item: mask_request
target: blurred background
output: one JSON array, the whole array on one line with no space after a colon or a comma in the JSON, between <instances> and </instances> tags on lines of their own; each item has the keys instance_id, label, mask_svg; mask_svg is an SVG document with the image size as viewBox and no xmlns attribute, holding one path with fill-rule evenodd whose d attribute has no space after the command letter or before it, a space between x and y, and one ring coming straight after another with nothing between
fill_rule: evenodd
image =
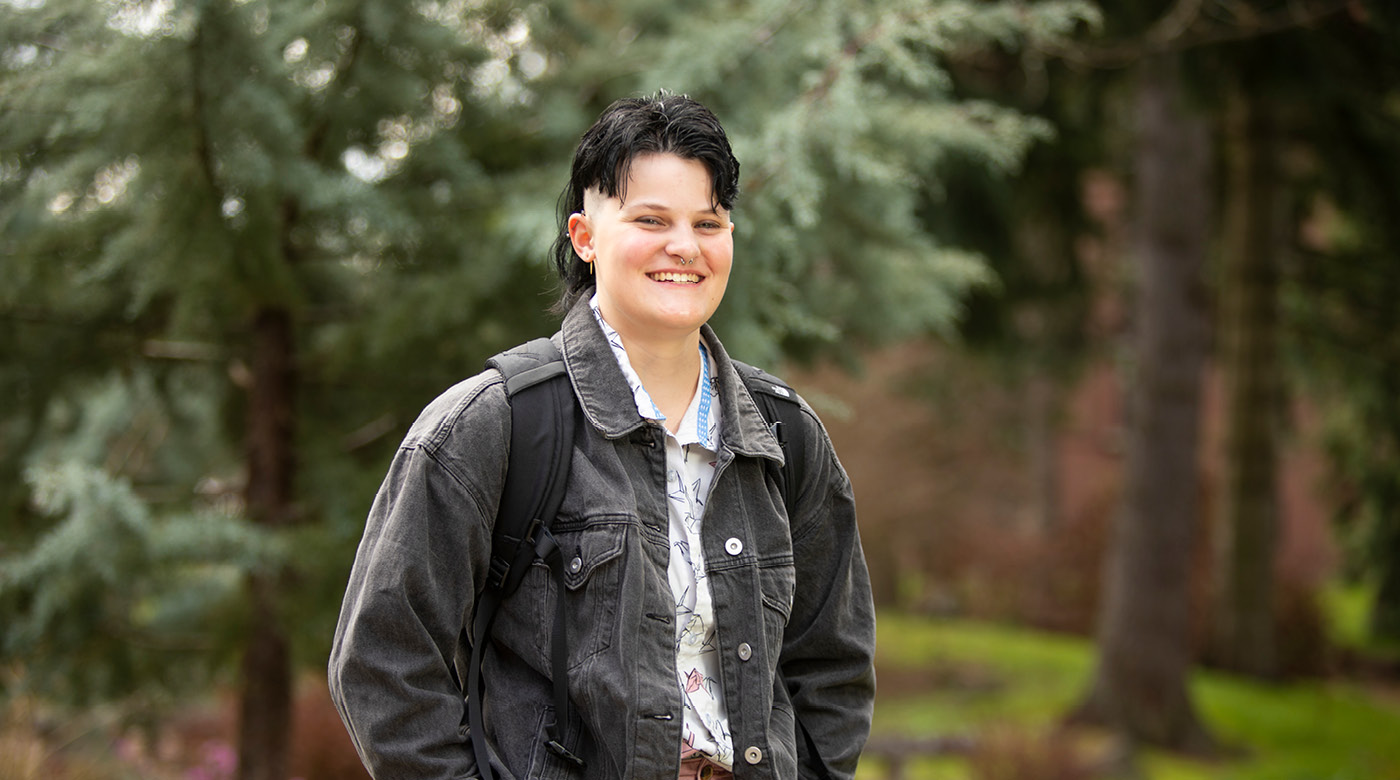
<instances>
[{"instance_id":1,"label":"blurred background","mask_svg":"<svg viewBox=\"0 0 1400 780\"><path fill-rule=\"evenodd\" d=\"M742 164L734 277L715 324L733 355L783 373L820 410L853 481L881 619L876 724L860 778L1373 780L1400 777L1400 43L1400 9L1390 0L760 0L539 0L0 0L0 778L317 780L364 777L322 682L335 615L369 504L401 435L427 402L503 348L555 329L547 254L573 143L612 99L664 89L694 95L722 117Z\"/></svg>"}]
</instances>

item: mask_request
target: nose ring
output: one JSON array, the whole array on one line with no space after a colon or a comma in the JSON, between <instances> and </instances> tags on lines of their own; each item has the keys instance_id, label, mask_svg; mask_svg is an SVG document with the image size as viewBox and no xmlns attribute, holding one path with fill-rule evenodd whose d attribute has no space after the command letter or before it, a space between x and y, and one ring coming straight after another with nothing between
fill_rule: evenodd
<instances>
[{"instance_id":1,"label":"nose ring","mask_svg":"<svg viewBox=\"0 0 1400 780\"><path fill-rule=\"evenodd\" d=\"M680 265L687 266L693 264L695 257L680 261Z\"/></svg>"}]
</instances>

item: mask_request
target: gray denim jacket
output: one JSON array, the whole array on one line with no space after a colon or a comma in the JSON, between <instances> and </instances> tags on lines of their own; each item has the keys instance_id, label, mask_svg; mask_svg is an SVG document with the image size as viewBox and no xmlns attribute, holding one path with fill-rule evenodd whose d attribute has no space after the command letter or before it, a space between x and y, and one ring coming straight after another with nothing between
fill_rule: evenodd
<instances>
[{"instance_id":1,"label":"gray denim jacket","mask_svg":"<svg viewBox=\"0 0 1400 780\"><path fill-rule=\"evenodd\" d=\"M682 719L675 665L674 608L667 577L669 546L662 428L639 417L630 390L584 299L556 334L582 410L566 497L553 529L569 565L562 595L543 564L536 563L517 592L503 602L484 661L485 722L500 777L668 780L678 772ZM720 367L721 447L702 532L716 615L724 692L735 749L735 778L852 777L870 726L874 692L874 613L850 484L816 415L809 414L806 477L791 519L765 462L782 460L782 451L709 326L701 333ZM330 691L360 755L376 780L431 780L477 776L460 683L469 653L463 632L487 572L492 528L507 465L510 417L500 373L490 370L456 385L428 406L409 431L372 506L345 595L329 663ZM560 727L567 747L587 762L581 770L547 751L544 725L553 715L549 656L554 600L563 597L568 624L570 719Z\"/></svg>"}]
</instances>

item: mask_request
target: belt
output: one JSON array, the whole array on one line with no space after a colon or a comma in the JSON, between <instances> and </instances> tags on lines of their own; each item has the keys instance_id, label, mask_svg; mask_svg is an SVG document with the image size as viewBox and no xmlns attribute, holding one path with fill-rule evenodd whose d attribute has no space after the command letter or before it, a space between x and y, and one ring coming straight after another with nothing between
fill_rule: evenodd
<instances>
[{"instance_id":1,"label":"belt","mask_svg":"<svg viewBox=\"0 0 1400 780\"><path fill-rule=\"evenodd\" d=\"M730 771L703 756L695 756L681 760L678 780L730 780L733 776Z\"/></svg>"}]
</instances>

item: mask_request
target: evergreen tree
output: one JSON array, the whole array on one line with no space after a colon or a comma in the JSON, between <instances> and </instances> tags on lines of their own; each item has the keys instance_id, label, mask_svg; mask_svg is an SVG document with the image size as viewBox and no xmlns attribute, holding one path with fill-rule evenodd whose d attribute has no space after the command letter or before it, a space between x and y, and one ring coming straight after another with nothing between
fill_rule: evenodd
<instances>
[{"instance_id":1,"label":"evergreen tree","mask_svg":"<svg viewBox=\"0 0 1400 780\"><path fill-rule=\"evenodd\" d=\"M1216 549L1210 661L1234 670L1266 677L1279 672L1287 651L1275 633L1275 556L1279 534L1278 455L1289 378L1277 357L1288 323L1279 313L1279 275L1298 264L1290 258L1288 236L1296 231L1298 188L1296 159L1325 160L1324 167L1354 165L1355 147L1338 143L1329 126L1339 113L1375 111L1390 88L1382 73L1394 72L1393 31L1387 36L1387 19L1394 11L1359 3L1300 2L1286 7L1261 2L1237 4L1224 14L1174 14L1178 36L1192 69L1196 95L1220 116L1222 218L1214 278L1217 304L1217 353L1225 390L1223 478L1213 527ZM1377 155L1364 162L1386 176L1385 155ZM1383 342L1384 326L1367 334Z\"/></svg>"},{"instance_id":2,"label":"evergreen tree","mask_svg":"<svg viewBox=\"0 0 1400 780\"><path fill-rule=\"evenodd\" d=\"M285 778L291 672L297 662L320 666L366 507L399 434L425 402L501 347L547 331L545 251L554 234L552 209L576 137L612 98L663 87L700 97L724 118L745 166L733 284L719 324L736 353L754 359L814 355L952 323L962 293L990 277L976 256L947 248L915 216L939 160L956 149L992 168L1011 168L1046 126L993 103L958 98L940 57L959 48L1059 38L1091 14L1081 2L793 3L439 3L401 4L368 0L109 2L36 0L0 6L0 90L8 109L0 138L0 243L9 279L0 297L5 322L0 467L30 485L5 496L6 521L17 530L0 557L0 619L7 625L3 658L46 674L21 678L42 695L77 702L142 694L149 702L237 667L241 701L239 778ZM110 641L139 634L124 662Z\"/></svg>"},{"instance_id":3,"label":"evergreen tree","mask_svg":"<svg viewBox=\"0 0 1400 780\"><path fill-rule=\"evenodd\" d=\"M1191 660L1187 590L1198 507L1195 486L1202 370L1206 352L1206 318L1201 291L1209 231L1209 135L1205 119L1193 114L1184 98L1178 55L1157 55L1139 65L1134 195L1137 225L1133 248L1137 259L1134 375L1130 382L1124 503L1115 527L1105 573L1105 589L1097 633L1098 658L1088 692L1073 714L1073 720L1107 726L1138 741L1189 751L1210 751L1215 743L1200 720L1186 686Z\"/></svg>"},{"instance_id":4,"label":"evergreen tree","mask_svg":"<svg viewBox=\"0 0 1400 780\"><path fill-rule=\"evenodd\" d=\"M644 2L620 7L570 4L571 12L554 9L537 26L543 39L566 47L570 73L613 72L618 92L648 92L662 87L687 92L711 106L725 122L744 167L736 215L736 268L717 326L736 355L763 363L779 356L805 358L932 330L951 331L966 293L992 279L979 256L948 241L941 229L920 219L927 193L937 190L951 158L973 161L980 175L1014 171L1031 145L1049 136L1050 125L1000 104L959 94L950 67L957 56L997 45L1013 49L1062 39L1096 16L1089 5L1075 2L1007 3L901 0L856 5L836 0L799 4L778 0L712 6L704 4L662 11ZM625 18L602 39L576 34L579 18ZM598 96L600 105L615 94L608 90Z\"/></svg>"},{"instance_id":5,"label":"evergreen tree","mask_svg":"<svg viewBox=\"0 0 1400 780\"><path fill-rule=\"evenodd\" d=\"M1215 592L1210 660L1226 668L1265 678L1278 670L1274 625L1275 561L1279 531L1278 436L1282 414L1282 380L1277 359L1279 324L1277 313L1278 275L1284 245L1278 108L1253 70L1237 58L1224 99L1224 120L1220 130L1224 155L1222 240L1218 261L1218 359L1225 392L1223 477L1215 522Z\"/></svg>"},{"instance_id":6,"label":"evergreen tree","mask_svg":"<svg viewBox=\"0 0 1400 780\"><path fill-rule=\"evenodd\" d=\"M1198 103L1217 106L1227 119L1219 130L1225 138L1224 214L1220 280L1222 358L1228 386L1226 479L1221 505L1215 648L1218 659L1237 669L1268 675L1275 670L1272 597L1277 516L1275 434L1279 413L1275 287L1281 244L1278 155L1281 106L1296 93L1297 58L1308 46L1280 44L1276 35L1339 15L1336 4L1298 3L1281 9L1269 3L1243 3L1209 14L1198 3L1156 8L1160 14L1139 38L1095 51L1089 60L1106 63L1179 61L1178 82L1188 73ZM1192 528L1196 521L1194 453L1195 409L1199 408L1199 345L1191 346L1205 324L1199 311L1163 331L1160 315L1191 313L1204 296L1191 291L1213 226L1198 213L1207 193L1189 194L1184 181L1160 174L1160 160L1138 158L1135 204L1145 224L1177 225L1155 249L1143 244L1142 303L1132 398L1125 508L1115 535L1099 632L1100 657L1090 692L1075 713L1078 718L1111 724L1137 739L1193 750L1210 749L1213 744L1184 691L1184 677L1190 661L1186 603ZM1172 248L1178 251L1173 274L1152 270ZM1143 188L1148 180L1178 188L1168 195ZM1179 168L1201 162L1199 155L1178 151ZM1189 173L1203 183L1211 180L1210 168L1202 165ZM1188 138L1202 130L1177 127L1168 134ZM1155 297L1164 293L1178 305L1166 308ZM1176 424L1163 427L1164 413L1178 416ZM1196 224L1186 231L1185 217L1194 214ZM1171 145L1158 135L1158 153ZM1166 280L1175 290L1155 288ZM1162 490L1174 480L1173 496Z\"/></svg>"},{"instance_id":7,"label":"evergreen tree","mask_svg":"<svg viewBox=\"0 0 1400 780\"><path fill-rule=\"evenodd\" d=\"M937 190L927 192L921 214L933 233L985 257L996 274L995 284L973 290L958 329L958 344L983 360L1001 385L1025 388L1025 414L1016 420L1024 434L1037 493L1036 528L1045 540L1060 532L1056 431L1064 403L1083 365L1106 345L1093 338L1093 297L1091 270L1086 267L1082 240L1098 229L1085 207L1088 176L1120 167L1126 134L1113 120L1112 90L1118 75L1074 67L1035 48L977 50L953 66L960 94L1006 102L1052 122L1055 137L1032 148L1022 169L1006 176L990 177L976 165L956 158L941 167ZM1057 598L1051 586L1036 595L1048 602Z\"/></svg>"},{"instance_id":8,"label":"evergreen tree","mask_svg":"<svg viewBox=\"0 0 1400 780\"><path fill-rule=\"evenodd\" d=\"M1362 3L1347 7L1315 1L1278 9L1267 3L1241 4L1215 22L1217 29L1232 27L1242 39L1203 49L1194 55L1201 83L1225 86L1207 91L1221 117L1223 215L1216 277L1218 308L1218 355L1225 393L1223 476L1214 526L1215 548L1213 623L1208 653L1212 663L1264 678L1282 671L1288 636L1277 636L1275 556L1281 526L1278 487L1279 444L1286 415L1285 400L1290 381L1277 355L1286 333L1279 306L1281 273L1291 265L1289 239L1299 188L1286 149L1298 152L1312 146L1320 95L1335 93L1338 79L1331 62L1353 56L1339 51L1338 33L1359 25ZM1210 32L1205 19L1194 19L1187 28ZM1331 157L1332 151L1317 146L1304 154Z\"/></svg>"},{"instance_id":9,"label":"evergreen tree","mask_svg":"<svg viewBox=\"0 0 1400 780\"><path fill-rule=\"evenodd\" d=\"M1354 5L1349 13L1331 18L1325 28L1311 32L1296 50L1306 53L1295 62L1294 78L1307 85L1308 103L1292 115L1292 139L1308 151L1309 163L1301 177L1295 259L1282 273L1285 344L1296 381L1322 401L1338 519L1348 538L1352 567L1377 587L1369 622L1377 639L1400 640L1400 347L1396 300L1400 293L1400 268L1394 259L1400 247L1400 220L1394 194L1400 187L1400 113L1396 109L1400 71L1400 8L1378 0Z\"/></svg>"},{"instance_id":10,"label":"evergreen tree","mask_svg":"<svg viewBox=\"0 0 1400 780\"><path fill-rule=\"evenodd\" d=\"M5 561L6 655L53 673L21 681L74 680L38 692L75 701L200 683L231 656L240 657L240 778L285 778L294 626L312 634L310 657L321 656L358 523L340 502L352 499L359 518L372 485L342 450L373 419L402 420L523 321L538 324L540 273L492 227L504 211L495 193L510 182L493 175L495 144L507 141L509 106L495 93L471 94L461 86L499 57L490 50L509 35L505 19L483 18L476 32L388 3L48 3L4 7L4 88L11 118L5 123L3 243L16 282L4 292L16 353L46 357L6 364L7 386L36 413L7 418L6 433L25 448L5 451L11 473L27 461L46 513L21 522L44 536L31 546L18 542ZM94 376L128 384L149 374L155 399L127 432L154 463L145 468L95 452L87 472L43 455L36 445L70 438L64 406L84 424L94 411L83 386ZM143 437L142 423L174 427L182 392L198 396L192 414L214 441L198 448ZM240 554L202 568L222 548L158 544L181 530L230 536ZM211 479L224 481L231 515L188 514ZM147 615L179 586L185 591L184 622ZM106 638L145 638L129 664ZM111 677L95 688L77 684L89 677Z\"/></svg>"}]
</instances>

